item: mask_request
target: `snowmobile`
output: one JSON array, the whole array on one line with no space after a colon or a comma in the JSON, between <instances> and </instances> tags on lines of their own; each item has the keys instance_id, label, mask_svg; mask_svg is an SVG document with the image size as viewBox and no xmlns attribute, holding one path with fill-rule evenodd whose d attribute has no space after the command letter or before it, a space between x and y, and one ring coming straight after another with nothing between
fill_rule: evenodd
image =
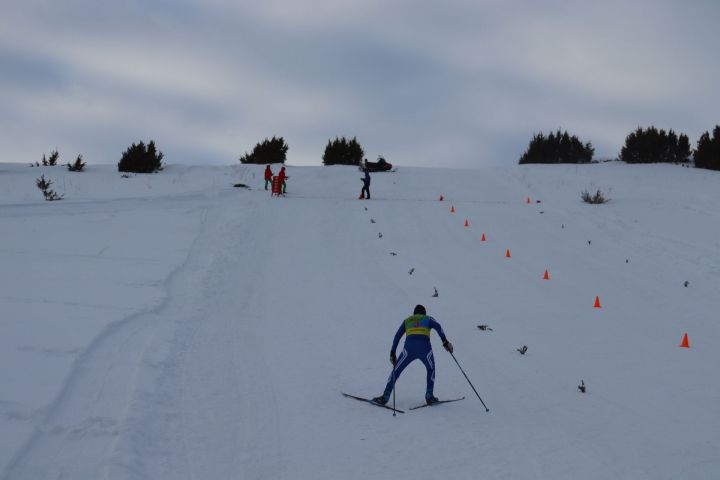
<instances>
[{"instance_id":1,"label":"snowmobile","mask_svg":"<svg viewBox=\"0 0 720 480\"><path fill-rule=\"evenodd\" d=\"M383 172L392 170L392 164L387 162L382 156L378 156L377 162L370 162L366 160L360 165L360 170L367 168L371 172Z\"/></svg>"}]
</instances>

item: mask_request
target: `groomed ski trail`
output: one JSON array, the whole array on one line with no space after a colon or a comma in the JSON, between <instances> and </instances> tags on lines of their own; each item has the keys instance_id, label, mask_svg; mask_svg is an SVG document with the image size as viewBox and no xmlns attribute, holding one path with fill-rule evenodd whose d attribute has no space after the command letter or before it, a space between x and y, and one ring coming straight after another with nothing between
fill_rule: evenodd
<instances>
[{"instance_id":1,"label":"groomed ski trail","mask_svg":"<svg viewBox=\"0 0 720 480\"><path fill-rule=\"evenodd\" d=\"M114 443L123 430L128 404L136 386L137 377L143 366L141 360L152 336L163 320L163 313L172 301L172 291L190 260L197 245L193 242L183 263L173 270L164 282L166 296L159 305L147 311L142 311L110 324L97 336L77 360L60 393L47 410L40 424L26 443L11 460L3 475L3 479L74 478L102 478ZM204 231L207 209L193 207L198 219L198 231Z\"/></svg>"}]
</instances>

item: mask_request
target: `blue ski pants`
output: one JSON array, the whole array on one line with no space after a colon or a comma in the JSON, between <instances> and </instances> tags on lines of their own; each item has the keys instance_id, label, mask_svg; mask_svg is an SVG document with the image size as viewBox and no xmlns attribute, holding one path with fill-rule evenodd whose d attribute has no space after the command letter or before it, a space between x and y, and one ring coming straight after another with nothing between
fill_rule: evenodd
<instances>
[{"instance_id":1,"label":"blue ski pants","mask_svg":"<svg viewBox=\"0 0 720 480\"><path fill-rule=\"evenodd\" d=\"M398 358L394 367L394 376L392 371L384 391L384 396L388 399L394 387L394 383L409 364L417 359L421 361L425 367L427 372L426 383L426 397L432 395L434 390L435 370L433 353L429 339L424 338L419 341L410 341L407 338L403 350Z\"/></svg>"}]
</instances>

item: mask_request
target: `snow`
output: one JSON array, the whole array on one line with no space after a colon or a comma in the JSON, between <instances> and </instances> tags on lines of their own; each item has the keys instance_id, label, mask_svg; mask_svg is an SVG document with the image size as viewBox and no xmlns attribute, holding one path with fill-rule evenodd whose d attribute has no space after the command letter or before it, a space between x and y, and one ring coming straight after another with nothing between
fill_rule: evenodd
<instances>
[{"instance_id":1,"label":"snow","mask_svg":"<svg viewBox=\"0 0 720 480\"><path fill-rule=\"evenodd\" d=\"M720 174L670 165L634 166L611 163L581 166L519 166L470 170L407 168L372 175L372 201L358 201L361 174L352 167L289 167L288 197L275 199L262 189L262 166L192 167L171 165L158 174L121 177L112 166L91 166L77 174L61 168L0 163L0 479L166 479L217 478L327 479L402 478L705 479L720 478L720 385L717 380L720 296ZM389 371L388 351L395 329L419 302L444 326L457 358L490 409L487 414L436 335L432 337L437 367L436 396L466 400L398 415L340 396L340 392L369 396L380 394ZM423 401L425 371L418 361L398 381L397 407L405 410ZM63 200L45 203L33 181L44 173ZM604 205L584 205L579 193L601 188L612 201ZM687 331L691 349L677 347ZM588 393L577 391L583 379ZM597 295L603 308L592 308ZM231 187L244 182L252 189Z\"/></svg>"}]
</instances>

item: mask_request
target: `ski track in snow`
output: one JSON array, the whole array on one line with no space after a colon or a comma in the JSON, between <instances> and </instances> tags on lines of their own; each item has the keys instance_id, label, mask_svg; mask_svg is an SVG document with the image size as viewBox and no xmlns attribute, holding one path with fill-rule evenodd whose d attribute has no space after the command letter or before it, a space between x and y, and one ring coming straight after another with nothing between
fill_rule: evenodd
<instances>
[{"instance_id":1,"label":"ski track in snow","mask_svg":"<svg viewBox=\"0 0 720 480\"><path fill-rule=\"evenodd\" d=\"M713 175L662 167L654 170L602 165L579 167L489 169L463 175L444 170L418 169L373 175L373 201L358 202L359 174L352 168L291 169L288 198L275 199L264 192L217 188L236 181L257 184L262 167L207 170L188 168L157 176L121 180L135 189L115 199L86 185L87 177L72 177L71 192L92 191L92 199L71 200L60 210L85 222L111 226L120 212L140 212L149 205L185 209L194 218L183 258L162 282L148 281L144 288L162 287L163 300L107 326L78 354L57 398L39 413L0 398L0 411L12 422L37 422L31 437L18 448L3 472L2 479L152 479L439 478L714 478L720 475L716 421L720 416L720 391L714 379L720 330L710 317L720 308L716 194L694 194L693 201L676 207L682 181L700 191ZM456 356L491 410L486 413L433 333L437 371L436 394L443 399L464 395L466 400L393 417L387 411L342 398L339 391L370 397L380 393L390 369L387 356L394 331L416 303L424 303L456 347ZM400 410L419 403L424 393L424 368L413 364L397 383L397 400ZM31 223L47 217L48 205L12 201L0 205L0 219ZM5 305L62 305L68 308L113 311L114 305L15 295L0 298ZM67 261L109 265L139 260L102 249L96 254L68 253ZM611 203L597 207L579 202L580 189L612 185ZM54 251L0 244L3 258L56 257ZM77 355L77 349L33 345L17 345L22 354ZM664 196L632 179L646 170ZM692 350L677 349L681 333L691 331ZM586 395L576 391L581 378L589 385ZM596 294L603 300L603 309L591 308ZM479 332L477 324L490 324L493 332ZM182 189L196 181L202 183L187 194ZM552 280L540 279L547 267ZM528 344L524 357L515 349ZM153 265L160 272L167 259Z\"/></svg>"},{"instance_id":2,"label":"ski track in snow","mask_svg":"<svg viewBox=\"0 0 720 480\"><path fill-rule=\"evenodd\" d=\"M72 371L56 400L48 406L46 415L27 443L9 463L4 478L99 478L99 471L109 446L120 432L127 397L132 393L141 355L150 337L158 325L158 319L172 298L171 293L172 285L181 274L184 264L171 273L163 284L168 294L160 305L149 310L136 313L120 321L112 323L102 331L76 360Z\"/></svg>"},{"instance_id":3,"label":"ski track in snow","mask_svg":"<svg viewBox=\"0 0 720 480\"><path fill-rule=\"evenodd\" d=\"M241 232L256 222L246 218L241 223L229 208L217 208L188 265L185 281L176 287L176 301L168 308L167 317L175 319L156 338L166 345L148 352L145 361L156 367L147 371L134 398L131 410L140 414L129 419L127 431L119 441L110 470L111 478L228 478L241 469L251 478L260 478L269 465L278 464L278 436L273 434L274 415L263 416L254 404L260 400L274 410L274 395L272 379L268 374L255 330L262 317L249 310L246 298L253 298L253 292L262 278L263 270L238 260L249 258L259 265L264 257L248 253L259 251L251 238ZM227 295L229 285L248 296ZM237 273L254 272L239 278ZM272 461L261 461L268 456Z\"/></svg>"}]
</instances>

